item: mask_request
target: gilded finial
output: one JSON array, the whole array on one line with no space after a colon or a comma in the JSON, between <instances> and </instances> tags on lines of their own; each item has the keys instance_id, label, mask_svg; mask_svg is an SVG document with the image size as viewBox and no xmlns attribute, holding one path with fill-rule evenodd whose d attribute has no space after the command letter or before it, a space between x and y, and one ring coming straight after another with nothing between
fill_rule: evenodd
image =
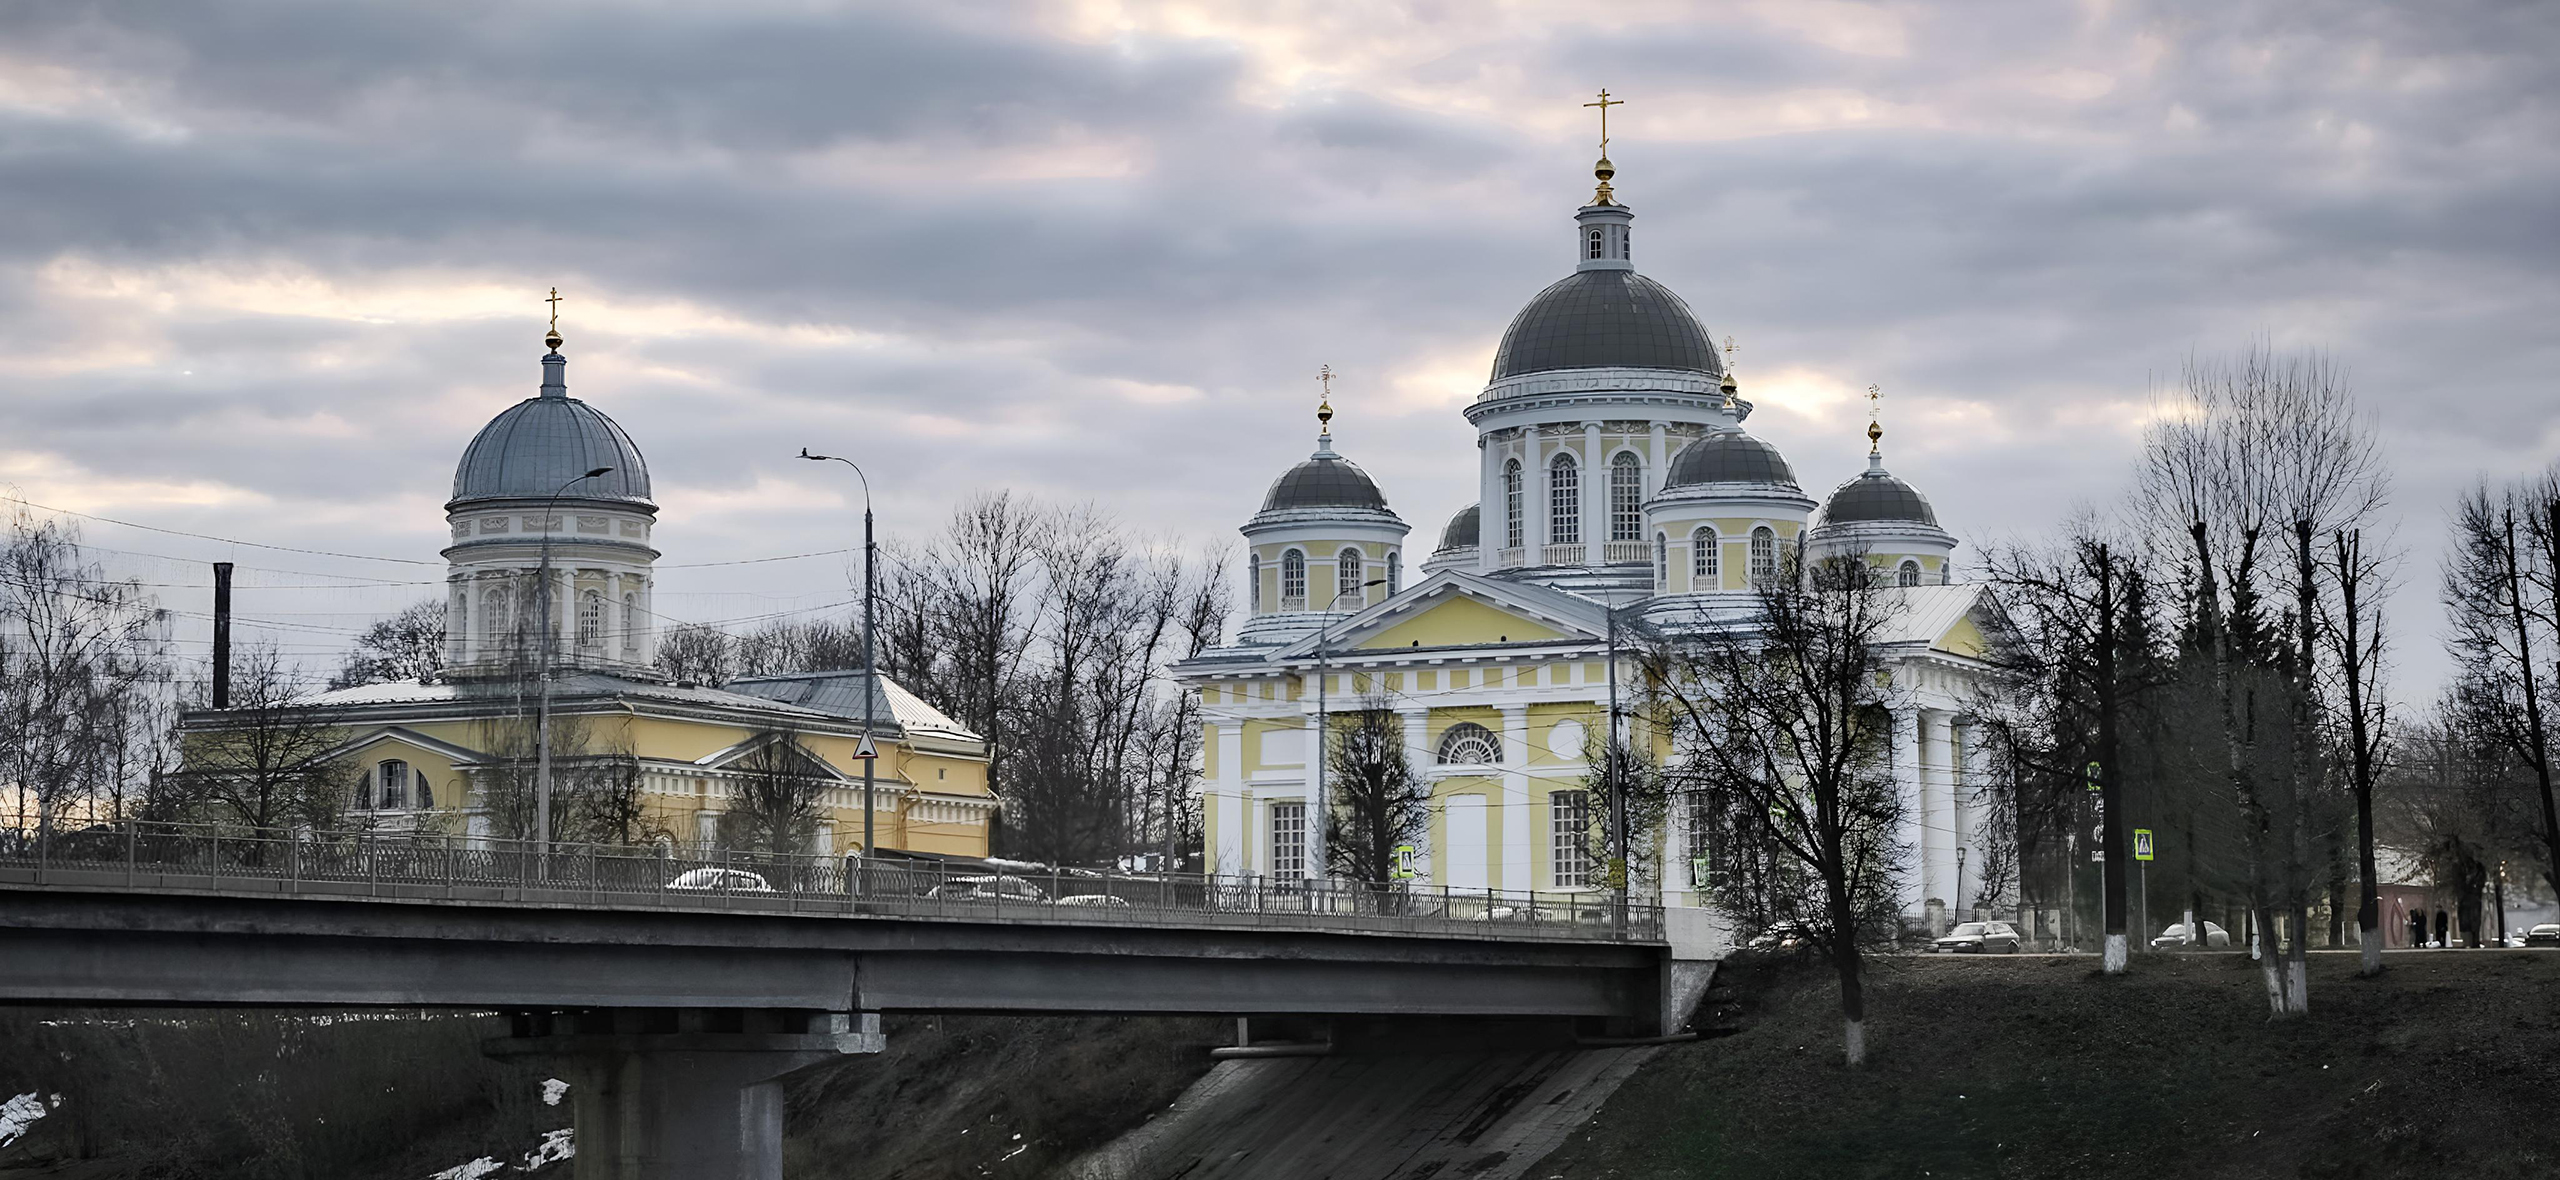
<instances>
[{"instance_id":1,"label":"gilded finial","mask_svg":"<svg viewBox=\"0 0 2560 1180\"><path fill-rule=\"evenodd\" d=\"M544 341L552 351L556 352L564 341L558 330L558 304L563 300L554 286L546 302L551 305L549 328Z\"/></svg>"},{"instance_id":2,"label":"gilded finial","mask_svg":"<svg viewBox=\"0 0 2560 1180\"><path fill-rule=\"evenodd\" d=\"M1615 169L1607 154L1609 138L1606 127L1607 109L1611 106L1624 104L1624 100L1612 100L1605 88L1598 92L1598 101L1582 104L1586 107L1598 107L1600 114L1600 134L1599 157L1593 169L1597 184L1593 201L1595 205L1610 205L1614 203L1612 185Z\"/></svg>"},{"instance_id":3,"label":"gilded finial","mask_svg":"<svg viewBox=\"0 0 2560 1180\"><path fill-rule=\"evenodd\" d=\"M1724 401L1724 408L1729 411L1735 409L1738 385L1734 370L1733 357L1737 350L1737 346L1733 337L1728 334L1723 347L1725 359L1720 387Z\"/></svg>"},{"instance_id":4,"label":"gilded finial","mask_svg":"<svg viewBox=\"0 0 2560 1180\"><path fill-rule=\"evenodd\" d=\"M1329 403L1330 381L1335 375L1328 364L1320 366L1319 377L1323 387L1323 395L1317 414L1320 424L1320 432L1329 435L1329 425L1334 412Z\"/></svg>"},{"instance_id":5,"label":"gilded finial","mask_svg":"<svg viewBox=\"0 0 2560 1180\"><path fill-rule=\"evenodd\" d=\"M1871 457L1880 457L1880 440L1883 432L1880 425L1880 406L1881 390L1879 385L1871 384L1868 388L1866 396L1870 402L1870 422L1866 432L1871 444Z\"/></svg>"}]
</instances>

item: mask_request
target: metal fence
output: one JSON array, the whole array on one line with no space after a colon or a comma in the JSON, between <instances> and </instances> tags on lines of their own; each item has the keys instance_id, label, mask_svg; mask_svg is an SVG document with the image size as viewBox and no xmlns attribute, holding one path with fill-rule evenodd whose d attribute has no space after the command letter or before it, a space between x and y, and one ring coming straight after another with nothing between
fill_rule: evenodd
<instances>
[{"instance_id":1,"label":"metal fence","mask_svg":"<svg viewBox=\"0 0 2560 1180\"><path fill-rule=\"evenodd\" d=\"M999 869L918 859L779 855L751 852L556 845L546 857L530 842L403 832L263 831L203 824L120 823L47 833L0 826L0 885L261 896L461 902L569 908L685 910L1135 926L1248 927L1419 934L1499 940L1658 941L1664 936L1659 906L1614 904L1608 893L1469 890L1427 885L1275 880L1260 876L1104 873L1067 868Z\"/></svg>"}]
</instances>

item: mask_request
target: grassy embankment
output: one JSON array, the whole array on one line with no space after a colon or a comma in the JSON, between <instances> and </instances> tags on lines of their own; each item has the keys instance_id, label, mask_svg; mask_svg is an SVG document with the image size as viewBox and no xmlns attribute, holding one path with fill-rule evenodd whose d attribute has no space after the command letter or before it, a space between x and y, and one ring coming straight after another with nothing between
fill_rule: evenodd
<instances>
[{"instance_id":1,"label":"grassy embankment","mask_svg":"<svg viewBox=\"0 0 2560 1180\"><path fill-rule=\"evenodd\" d=\"M1588 1127L1535 1170L1567 1180L1778 1177L2313 1177L2560 1177L2560 952L2442 951L2391 954L2380 979L2356 980L2354 955L2313 955L2311 1016L2269 1023L2256 967L2242 954L2139 957L2127 977L2103 978L2090 958L1893 959L1876 969L1869 984L1870 1065L1858 1072L1841 1065L1835 988L1823 971L1796 964L1731 965L1723 978L1740 993L1739 1033L1668 1049L1629 1081Z\"/></svg>"},{"instance_id":2,"label":"grassy embankment","mask_svg":"<svg viewBox=\"0 0 2560 1180\"><path fill-rule=\"evenodd\" d=\"M479 1042L506 1030L497 1018L447 1015L340 1018L255 1013L0 1010L0 1102L25 1091L63 1097L19 1142L0 1149L0 1177L54 1180L416 1180L480 1157L517 1162L550 1130L569 1125L569 1110L541 1104L543 1070L484 1059ZM987 1176L1037 1177L1160 1111L1210 1064L1204 1049L1230 1030L1218 1021L1118 1018L891 1018L888 1052L809 1071L789 1081L786 1150L794 1179L934 1180ZM537 1174L563 1176L570 1169L555 1164Z\"/></svg>"}]
</instances>

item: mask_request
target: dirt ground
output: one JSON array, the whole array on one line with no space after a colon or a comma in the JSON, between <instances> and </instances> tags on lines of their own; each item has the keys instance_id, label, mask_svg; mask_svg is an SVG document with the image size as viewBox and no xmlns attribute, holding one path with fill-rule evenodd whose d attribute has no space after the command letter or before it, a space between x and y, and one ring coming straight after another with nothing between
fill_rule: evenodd
<instances>
[{"instance_id":1,"label":"dirt ground","mask_svg":"<svg viewBox=\"0 0 2560 1180\"><path fill-rule=\"evenodd\" d=\"M1807 964L1730 965L1718 980L1739 993L1720 1021L1739 1032L1672 1048L1627 1083L1593 1122L1537 1170L1561 1180L1780 1177L2316 1177L2560 1177L2560 951L2484 950L2391 953L2379 979L2356 979L2354 954L2313 954L2311 1015L2270 1023L2256 966L2243 954L2138 956L2129 975L2107 979L2089 957L1900 958L1882 963L1869 977L1869 1066L1854 1072L1842 1066L1836 984Z\"/></svg>"}]
</instances>

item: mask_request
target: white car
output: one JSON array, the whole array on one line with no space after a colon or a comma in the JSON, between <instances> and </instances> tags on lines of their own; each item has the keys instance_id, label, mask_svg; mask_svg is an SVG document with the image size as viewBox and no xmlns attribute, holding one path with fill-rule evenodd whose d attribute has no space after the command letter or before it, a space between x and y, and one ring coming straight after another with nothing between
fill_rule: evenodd
<instances>
[{"instance_id":1,"label":"white car","mask_svg":"<svg viewBox=\"0 0 2560 1180\"><path fill-rule=\"evenodd\" d=\"M1110 894L1086 894L1060 897L1056 899L1054 904L1063 907L1096 908L1127 908L1131 905L1127 900Z\"/></svg>"},{"instance_id":2,"label":"white car","mask_svg":"<svg viewBox=\"0 0 2560 1180\"><path fill-rule=\"evenodd\" d=\"M2193 941L2184 922L2167 926L2160 935L2151 940L2151 947L2156 950L2191 948ZM2204 921L2203 925L2206 933L2205 944L2207 948L2227 948L2230 944L2230 937L2225 929L2210 921Z\"/></svg>"},{"instance_id":3,"label":"white car","mask_svg":"<svg viewBox=\"0 0 2560 1180\"><path fill-rule=\"evenodd\" d=\"M665 887L670 891L747 893L769 893L773 891L763 877L753 872L713 868L703 868L688 871L678 876Z\"/></svg>"},{"instance_id":4,"label":"white car","mask_svg":"<svg viewBox=\"0 0 2560 1180\"><path fill-rule=\"evenodd\" d=\"M1009 875L985 875L955 878L928 891L928 898L947 900L1041 903L1047 900L1044 893L1022 878Z\"/></svg>"}]
</instances>

